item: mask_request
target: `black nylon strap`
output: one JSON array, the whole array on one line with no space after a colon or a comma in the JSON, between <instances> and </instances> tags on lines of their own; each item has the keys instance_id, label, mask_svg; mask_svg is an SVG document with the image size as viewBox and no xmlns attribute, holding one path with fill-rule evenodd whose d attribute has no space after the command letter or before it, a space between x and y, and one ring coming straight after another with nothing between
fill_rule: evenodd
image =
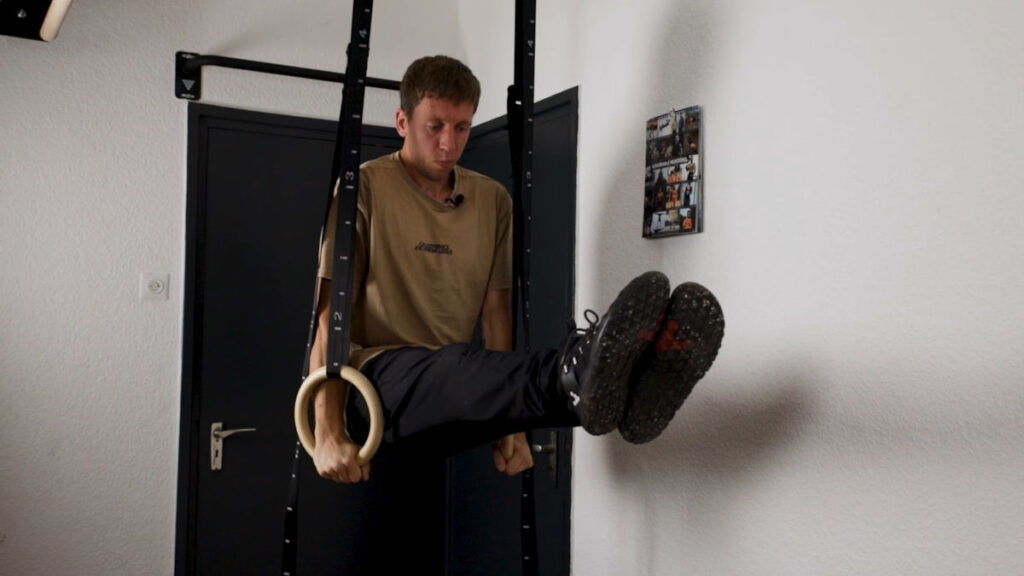
<instances>
[{"instance_id":1,"label":"black nylon strap","mask_svg":"<svg viewBox=\"0 0 1024 576\"><path fill-rule=\"evenodd\" d=\"M530 350L530 278L532 186L533 164L533 109L534 93L536 0L516 0L515 29L514 84L509 87L507 106L513 174L514 225L513 232L513 319L521 312L523 330L522 334L525 349ZM524 576L537 576L539 572L534 473L532 469L524 472L522 476L521 525L522 572ZM533 432L527 432L527 444L533 446Z\"/></svg>"},{"instance_id":2,"label":"black nylon strap","mask_svg":"<svg viewBox=\"0 0 1024 576\"><path fill-rule=\"evenodd\" d=\"M362 116L369 49L372 8L372 0L356 0L353 5L351 40L349 46L341 116L339 120L339 137L336 146L331 186L338 182L339 189L336 200L338 206L333 257L330 313L326 365L328 378L338 378L342 367L349 362L351 325L350 318L353 269L351 260L354 248L356 231L355 225L359 180L360 153L362 129Z\"/></svg>"},{"instance_id":3,"label":"black nylon strap","mask_svg":"<svg viewBox=\"0 0 1024 576\"><path fill-rule=\"evenodd\" d=\"M507 106L513 174L514 227L513 234L514 242L513 263L515 280L513 284L513 318L521 313L523 321L523 339L526 350L530 349L529 323L530 317L529 303L532 205L534 83L535 60L534 55L535 39L536 0L516 0L514 73L516 82L509 87Z\"/></svg>"},{"instance_id":4,"label":"black nylon strap","mask_svg":"<svg viewBox=\"0 0 1024 576\"><path fill-rule=\"evenodd\" d=\"M293 576L297 574L297 549L299 468L301 456L303 449L300 443L296 441L295 452L291 469L291 477L289 483L287 502L284 518L284 534L282 558L282 576Z\"/></svg>"},{"instance_id":5,"label":"black nylon strap","mask_svg":"<svg viewBox=\"0 0 1024 576\"><path fill-rule=\"evenodd\" d=\"M353 279L352 256L355 240L355 225L358 193L363 104L365 92L373 0L354 0L350 41L347 51L346 77L340 111L321 241L326 231L327 217L336 185L338 206L333 253L329 331L325 336L327 340L326 366L328 377L338 378L342 367L349 362L351 288ZM298 507L300 460L304 451L300 443L296 442L284 520L284 532L282 558L282 576L295 576L297 572ZM315 295L302 373L303 380L309 373L309 359L317 326L317 311L318 297Z\"/></svg>"}]
</instances>

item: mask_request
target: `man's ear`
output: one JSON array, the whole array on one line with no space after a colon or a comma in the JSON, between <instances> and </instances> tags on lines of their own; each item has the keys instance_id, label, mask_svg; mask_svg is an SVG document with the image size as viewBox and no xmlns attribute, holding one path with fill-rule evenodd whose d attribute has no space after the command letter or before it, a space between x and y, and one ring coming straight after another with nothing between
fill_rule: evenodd
<instances>
[{"instance_id":1,"label":"man's ear","mask_svg":"<svg viewBox=\"0 0 1024 576\"><path fill-rule=\"evenodd\" d=\"M402 138L406 138L408 131L408 126L409 120L402 108L397 108L395 115L395 126L398 133Z\"/></svg>"}]
</instances>

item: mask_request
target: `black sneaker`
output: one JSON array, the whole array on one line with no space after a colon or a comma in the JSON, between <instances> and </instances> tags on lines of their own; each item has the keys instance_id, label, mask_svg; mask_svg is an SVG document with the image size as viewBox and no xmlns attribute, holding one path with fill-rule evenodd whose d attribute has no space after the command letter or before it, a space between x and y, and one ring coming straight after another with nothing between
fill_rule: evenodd
<instances>
[{"instance_id":1,"label":"black sneaker","mask_svg":"<svg viewBox=\"0 0 1024 576\"><path fill-rule=\"evenodd\" d=\"M639 444L651 441L664 430L699 380L704 376L716 357L724 335L724 318L718 301L710 291L696 283L683 283L673 291L657 340L634 366L627 406L618 430L627 442Z\"/></svg>"},{"instance_id":2,"label":"black sneaker","mask_svg":"<svg viewBox=\"0 0 1024 576\"><path fill-rule=\"evenodd\" d=\"M585 329L578 329L568 335L560 357L560 381L571 407L578 416L584 429L595 436L615 430L623 415L629 388L629 378L635 361L657 336L659 318L666 306L670 287L667 276L653 270L636 277L619 294L602 319L590 309L584 313L590 325Z\"/></svg>"}]
</instances>

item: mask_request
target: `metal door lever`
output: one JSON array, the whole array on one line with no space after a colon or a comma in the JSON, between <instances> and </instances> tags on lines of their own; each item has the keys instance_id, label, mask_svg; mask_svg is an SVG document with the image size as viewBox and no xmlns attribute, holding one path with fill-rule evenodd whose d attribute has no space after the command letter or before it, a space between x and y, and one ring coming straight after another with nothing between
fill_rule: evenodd
<instances>
[{"instance_id":1,"label":"metal door lever","mask_svg":"<svg viewBox=\"0 0 1024 576\"><path fill-rule=\"evenodd\" d=\"M558 484L558 433L553 430L549 432L549 443L544 445L538 444L533 444L531 448L534 453L541 454L549 454L548 461L548 471L551 479L556 487Z\"/></svg>"},{"instance_id":2,"label":"metal door lever","mask_svg":"<svg viewBox=\"0 0 1024 576\"><path fill-rule=\"evenodd\" d=\"M223 430L223 422L216 422L211 425L211 470L218 471L222 469L223 439L236 434L246 432L255 432L257 428L243 428Z\"/></svg>"},{"instance_id":3,"label":"metal door lever","mask_svg":"<svg viewBox=\"0 0 1024 576\"><path fill-rule=\"evenodd\" d=\"M552 437L551 443L545 445L535 444L532 445L532 449L534 453L540 454L545 453L549 454L557 452L557 445Z\"/></svg>"}]
</instances>

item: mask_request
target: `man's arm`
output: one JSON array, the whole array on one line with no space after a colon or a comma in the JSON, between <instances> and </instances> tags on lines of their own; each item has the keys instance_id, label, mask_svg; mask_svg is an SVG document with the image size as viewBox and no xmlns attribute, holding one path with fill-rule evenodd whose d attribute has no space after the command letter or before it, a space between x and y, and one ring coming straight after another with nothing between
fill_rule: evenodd
<instances>
[{"instance_id":1,"label":"man's arm","mask_svg":"<svg viewBox=\"0 0 1024 576\"><path fill-rule=\"evenodd\" d=\"M316 447L313 458L317 471L322 477L343 483L351 483L369 480L370 463L360 466L357 459L359 446L352 442L347 433L344 414L347 400L348 384L340 380L328 380L317 390L314 399ZM310 356L310 372L320 368L326 363L326 336L329 330L330 280L321 277L318 288L317 325Z\"/></svg>"},{"instance_id":2,"label":"man's arm","mask_svg":"<svg viewBox=\"0 0 1024 576\"><path fill-rule=\"evenodd\" d=\"M510 294L510 290L487 291L481 313L482 334L485 348L493 350L510 351L514 349ZM508 459L502 454L501 441L495 444L492 452L497 469L511 476L533 467L533 458L524 432L511 435L513 446L512 455Z\"/></svg>"},{"instance_id":3,"label":"man's arm","mask_svg":"<svg viewBox=\"0 0 1024 576\"><path fill-rule=\"evenodd\" d=\"M486 293L481 313L481 322L484 347L491 350L506 351L514 350L514 344L512 340L512 328L510 290L493 290Z\"/></svg>"}]
</instances>

